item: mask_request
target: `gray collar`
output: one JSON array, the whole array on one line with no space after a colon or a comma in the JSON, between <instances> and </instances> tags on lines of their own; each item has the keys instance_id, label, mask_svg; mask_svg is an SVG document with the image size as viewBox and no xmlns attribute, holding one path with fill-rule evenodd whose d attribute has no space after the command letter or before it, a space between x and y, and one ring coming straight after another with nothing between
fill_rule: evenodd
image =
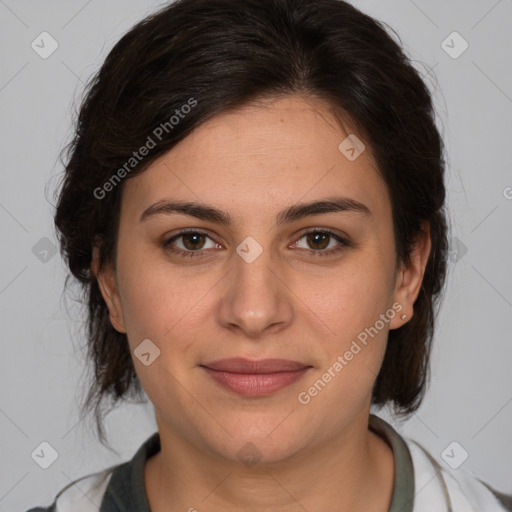
<instances>
[{"instance_id":1,"label":"gray collar","mask_svg":"<svg viewBox=\"0 0 512 512\"><path fill-rule=\"evenodd\" d=\"M395 478L391 504L388 512L412 512L414 504L414 495L415 491L414 482L414 472L411 454L405 441L392 426L381 418L370 413L369 422L369 428L386 441L393 451Z\"/></svg>"}]
</instances>

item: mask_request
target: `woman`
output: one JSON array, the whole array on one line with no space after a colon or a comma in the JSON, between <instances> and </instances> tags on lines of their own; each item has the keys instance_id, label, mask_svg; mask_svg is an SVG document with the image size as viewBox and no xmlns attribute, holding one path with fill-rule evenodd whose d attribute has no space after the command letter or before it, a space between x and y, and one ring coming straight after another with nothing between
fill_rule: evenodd
<instances>
[{"instance_id":1,"label":"woman","mask_svg":"<svg viewBox=\"0 0 512 512\"><path fill-rule=\"evenodd\" d=\"M292 511L342 510L359 511L511 511L510 498L468 474L442 467L419 444L401 437L387 422L370 413L370 406L392 405L396 414L409 415L419 407L427 385L430 348L447 262L443 145L437 130L429 91L400 48L379 23L340 0L180 0L139 23L113 48L89 89L81 109L55 216L63 254L73 275L84 285L89 307L90 356L97 378L83 405L95 408L99 437L103 439L101 403L145 392L154 406L158 430L139 449L131 461L87 476L61 491L47 511L157 512L217 510Z\"/></svg>"}]
</instances>

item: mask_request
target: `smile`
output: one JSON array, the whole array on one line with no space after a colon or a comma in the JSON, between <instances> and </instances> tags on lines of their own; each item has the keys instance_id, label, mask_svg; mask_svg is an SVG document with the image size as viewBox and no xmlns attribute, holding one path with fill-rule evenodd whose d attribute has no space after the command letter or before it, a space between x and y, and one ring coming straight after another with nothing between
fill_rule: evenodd
<instances>
[{"instance_id":1,"label":"smile","mask_svg":"<svg viewBox=\"0 0 512 512\"><path fill-rule=\"evenodd\" d=\"M260 361L251 361L241 358L232 358L218 361L201 366L213 380L223 387L240 395L257 397L272 394L290 385L303 377L311 367L298 362L276 359L268 359Z\"/></svg>"}]
</instances>

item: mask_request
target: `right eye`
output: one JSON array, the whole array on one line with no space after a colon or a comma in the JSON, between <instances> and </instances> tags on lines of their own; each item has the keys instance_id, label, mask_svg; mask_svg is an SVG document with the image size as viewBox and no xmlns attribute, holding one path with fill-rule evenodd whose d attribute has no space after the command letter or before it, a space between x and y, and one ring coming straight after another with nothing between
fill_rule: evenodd
<instances>
[{"instance_id":1,"label":"right eye","mask_svg":"<svg viewBox=\"0 0 512 512\"><path fill-rule=\"evenodd\" d=\"M205 249L205 239L210 239L213 243L213 247L209 248L221 248L220 244L218 244L205 232L193 229L186 229L188 230L183 230L162 242L161 244L164 249L181 256L186 257L201 257L205 255L203 249ZM175 241L181 239L182 248L176 248Z\"/></svg>"}]
</instances>

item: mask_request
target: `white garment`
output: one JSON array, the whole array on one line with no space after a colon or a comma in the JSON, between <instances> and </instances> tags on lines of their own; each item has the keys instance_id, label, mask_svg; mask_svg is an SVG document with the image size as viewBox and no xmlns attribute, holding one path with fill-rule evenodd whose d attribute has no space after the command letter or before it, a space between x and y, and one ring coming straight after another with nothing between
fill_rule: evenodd
<instances>
[{"instance_id":1,"label":"white garment","mask_svg":"<svg viewBox=\"0 0 512 512\"><path fill-rule=\"evenodd\" d=\"M55 512L99 512L102 499L112 475L112 469L109 469L86 476L74 482L68 487L61 490L56 500L56 507Z\"/></svg>"},{"instance_id":2,"label":"white garment","mask_svg":"<svg viewBox=\"0 0 512 512\"><path fill-rule=\"evenodd\" d=\"M432 463L424 448L417 442L409 438L403 438L410 451L414 469L415 492L413 512L509 512L498 500L490 490L476 478L461 467L455 470Z\"/></svg>"}]
</instances>

